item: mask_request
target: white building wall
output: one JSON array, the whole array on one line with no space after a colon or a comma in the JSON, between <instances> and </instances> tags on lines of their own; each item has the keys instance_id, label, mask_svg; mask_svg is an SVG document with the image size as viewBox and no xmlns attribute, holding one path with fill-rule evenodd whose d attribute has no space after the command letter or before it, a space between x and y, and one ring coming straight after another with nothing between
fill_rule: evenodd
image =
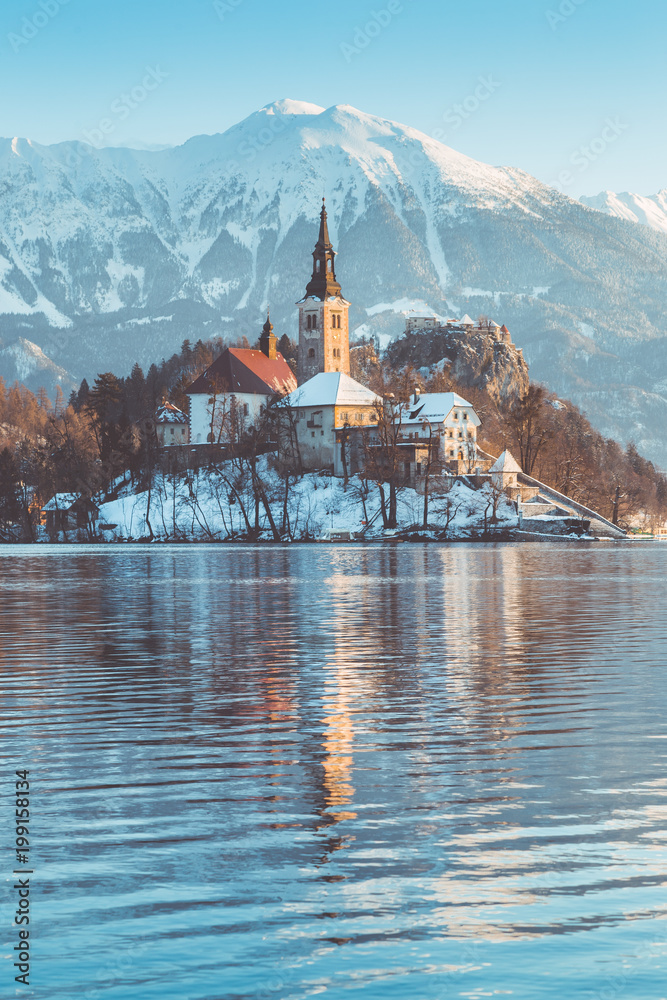
<instances>
[{"instance_id":1,"label":"white building wall","mask_svg":"<svg viewBox=\"0 0 667 1000\"><path fill-rule=\"evenodd\" d=\"M305 471L333 468L334 464L335 434L335 405L328 406L300 408L296 426L296 431L302 463Z\"/></svg>"},{"instance_id":2,"label":"white building wall","mask_svg":"<svg viewBox=\"0 0 667 1000\"><path fill-rule=\"evenodd\" d=\"M215 421L214 436L216 441L219 433L219 427L218 420L224 412L229 413L233 400L240 409L240 414L246 427L256 424L269 401L270 396L252 393L239 393L227 395L219 394L215 397L197 393L189 396L190 402L190 444L205 444L210 442L211 427L214 409L217 416Z\"/></svg>"}]
</instances>

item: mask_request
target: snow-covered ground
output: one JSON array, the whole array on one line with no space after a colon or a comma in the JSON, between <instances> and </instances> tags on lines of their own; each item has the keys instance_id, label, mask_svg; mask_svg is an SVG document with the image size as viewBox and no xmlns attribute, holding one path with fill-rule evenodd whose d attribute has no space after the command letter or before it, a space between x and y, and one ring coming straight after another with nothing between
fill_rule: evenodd
<instances>
[{"instance_id":1,"label":"snow-covered ground","mask_svg":"<svg viewBox=\"0 0 667 1000\"><path fill-rule=\"evenodd\" d=\"M224 540L245 533L244 507L250 523L254 526L255 504L248 485L240 486L235 497L231 470L224 467L220 472L203 471L198 474L156 477L149 496L148 490L135 494L130 492L100 507L101 523L108 526L101 533L106 541L142 540L152 536L158 540ZM353 477L345 487L342 481L327 475L309 474L291 483L288 499L285 537L294 540L325 537L332 532L365 532L366 537L375 538L384 535L378 486ZM435 490L429 502L429 526L447 530L447 537L462 538L483 530L485 510L490 521L494 499L489 491L472 489L457 481L446 494ZM404 488L398 494L398 521L401 528L419 525L423 522L424 497L413 489ZM283 533L284 483L264 468L262 478L267 485L267 498L276 527ZM518 517L513 506L502 496L497 503L496 527L514 528ZM259 519L262 538L273 538L267 513L262 504Z\"/></svg>"}]
</instances>

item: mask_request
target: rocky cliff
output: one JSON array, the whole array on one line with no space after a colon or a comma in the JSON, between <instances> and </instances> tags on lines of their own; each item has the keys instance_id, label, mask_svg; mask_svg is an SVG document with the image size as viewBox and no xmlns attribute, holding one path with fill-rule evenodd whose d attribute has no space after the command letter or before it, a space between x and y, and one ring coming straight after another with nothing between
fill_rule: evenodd
<instances>
[{"instance_id":1,"label":"rocky cliff","mask_svg":"<svg viewBox=\"0 0 667 1000\"><path fill-rule=\"evenodd\" d=\"M433 369L439 366L447 370L460 386L472 386L486 390L496 403L505 402L526 392L529 382L529 370L521 349L515 346L508 333L488 326L478 326L471 329L454 326L414 329L389 346L387 356L393 367L402 367L409 364L418 369Z\"/></svg>"}]
</instances>

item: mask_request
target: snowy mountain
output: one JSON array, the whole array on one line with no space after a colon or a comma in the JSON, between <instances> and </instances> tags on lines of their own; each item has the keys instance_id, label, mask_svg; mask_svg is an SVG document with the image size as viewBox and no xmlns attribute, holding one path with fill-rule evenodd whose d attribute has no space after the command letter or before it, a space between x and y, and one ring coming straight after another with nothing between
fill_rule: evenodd
<instances>
[{"instance_id":1,"label":"snowy mountain","mask_svg":"<svg viewBox=\"0 0 667 1000\"><path fill-rule=\"evenodd\" d=\"M610 191L603 192L596 196L581 196L581 202L590 207L615 217L641 223L663 233L667 233L667 188L652 196L643 196L626 192L618 194Z\"/></svg>"},{"instance_id":2,"label":"snowy mountain","mask_svg":"<svg viewBox=\"0 0 667 1000\"><path fill-rule=\"evenodd\" d=\"M68 372L51 361L37 345L20 337L19 339L7 347L0 349L0 373L8 385L16 380L36 392L42 385L52 390L59 384L66 400L73 389L79 387Z\"/></svg>"},{"instance_id":3,"label":"snowy mountain","mask_svg":"<svg viewBox=\"0 0 667 1000\"><path fill-rule=\"evenodd\" d=\"M196 137L179 147L156 151L92 147L76 141L45 147L24 139L0 140L0 347L29 341L76 380L109 369L126 373L136 359L145 366L173 352L185 337L258 337L267 304L278 334L296 334L296 303L309 277L321 197L326 194L331 236L340 254L337 269L355 328L389 338L402 331L406 311L414 306L444 316L487 314L507 324L530 364L532 376L581 404L601 431L636 444L667 466L667 444L661 431L667 421L667 234L590 208L551 189L519 169L493 167L472 160L413 129L343 106L328 108L282 100L259 111L223 134Z\"/></svg>"}]
</instances>

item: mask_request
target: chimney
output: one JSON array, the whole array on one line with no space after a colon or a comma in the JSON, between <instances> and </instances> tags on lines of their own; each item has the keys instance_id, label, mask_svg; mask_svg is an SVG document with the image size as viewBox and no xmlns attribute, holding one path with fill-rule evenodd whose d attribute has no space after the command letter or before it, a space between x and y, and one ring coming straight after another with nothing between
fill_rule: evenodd
<instances>
[{"instance_id":1,"label":"chimney","mask_svg":"<svg viewBox=\"0 0 667 1000\"><path fill-rule=\"evenodd\" d=\"M421 390L420 391L419 387L415 387L414 390L413 402L415 406L419 403Z\"/></svg>"}]
</instances>

